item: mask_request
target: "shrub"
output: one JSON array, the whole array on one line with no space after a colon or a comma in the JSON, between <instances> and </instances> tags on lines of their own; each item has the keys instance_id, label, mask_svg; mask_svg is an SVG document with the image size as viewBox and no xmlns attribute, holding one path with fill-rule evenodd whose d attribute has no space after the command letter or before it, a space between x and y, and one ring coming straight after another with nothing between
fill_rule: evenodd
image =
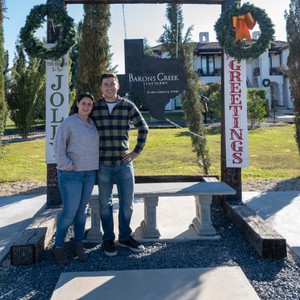
<instances>
[{"instance_id":1,"label":"shrub","mask_svg":"<svg viewBox=\"0 0 300 300\"><path fill-rule=\"evenodd\" d=\"M220 121L221 121L221 116L222 112L221 107L221 84L220 82L217 82L209 84L208 83L207 96L210 100L210 102L209 107L212 113L213 119Z\"/></svg>"},{"instance_id":2,"label":"shrub","mask_svg":"<svg viewBox=\"0 0 300 300\"><path fill-rule=\"evenodd\" d=\"M266 119L267 111L267 107L266 91L261 89L247 89L247 107L248 119L250 124L250 128L254 128L256 125L260 125L260 123Z\"/></svg>"}]
</instances>

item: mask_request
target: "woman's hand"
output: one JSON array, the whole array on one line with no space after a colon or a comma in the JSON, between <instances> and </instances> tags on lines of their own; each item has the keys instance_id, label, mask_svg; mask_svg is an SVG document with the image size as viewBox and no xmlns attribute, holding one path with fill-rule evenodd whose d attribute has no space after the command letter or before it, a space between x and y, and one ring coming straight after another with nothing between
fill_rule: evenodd
<instances>
[{"instance_id":1,"label":"woman's hand","mask_svg":"<svg viewBox=\"0 0 300 300\"><path fill-rule=\"evenodd\" d=\"M71 167L70 165L70 167L65 170L67 171L72 171L77 169L72 165Z\"/></svg>"}]
</instances>

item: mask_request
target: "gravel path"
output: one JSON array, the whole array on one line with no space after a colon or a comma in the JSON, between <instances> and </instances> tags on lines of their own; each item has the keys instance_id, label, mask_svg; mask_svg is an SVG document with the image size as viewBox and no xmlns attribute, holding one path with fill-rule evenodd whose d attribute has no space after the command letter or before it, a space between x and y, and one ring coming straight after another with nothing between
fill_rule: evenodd
<instances>
[{"instance_id":1,"label":"gravel path","mask_svg":"<svg viewBox=\"0 0 300 300\"><path fill-rule=\"evenodd\" d=\"M168 268L193 268L227 266L240 266L261 300L282 299L300 299L300 260L289 248L287 258L276 260L262 259L244 238L243 236L225 215L222 209L213 204L212 209L212 222L221 239L217 241L196 241L172 243L156 242L146 243L146 252L139 254L133 254L127 249L119 249L119 255L111 258L105 256L100 244L86 244L89 254L88 262L82 263L73 259L68 266L60 266L54 263L51 251L53 244L53 239L37 264L26 266L10 266L4 262L0 268L0 299L11 300L19 299L23 300L32 299L49 300L59 277L62 272L99 271ZM23 182L12 185L0 185L2 193L4 187L7 193L38 193L45 192L45 183L27 184ZM256 187L264 190L273 189L285 190L290 186L299 187L299 180L279 182L269 181L265 182L247 183L249 189ZM71 242L67 241L66 245L69 251Z\"/></svg>"}]
</instances>

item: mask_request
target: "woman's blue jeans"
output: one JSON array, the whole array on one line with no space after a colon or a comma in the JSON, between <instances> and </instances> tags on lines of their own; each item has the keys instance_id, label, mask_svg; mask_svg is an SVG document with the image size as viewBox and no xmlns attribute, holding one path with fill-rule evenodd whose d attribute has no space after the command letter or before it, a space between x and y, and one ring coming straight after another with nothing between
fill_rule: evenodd
<instances>
[{"instance_id":1,"label":"woman's blue jeans","mask_svg":"<svg viewBox=\"0 0 300 300\"><path fill-rule=\"evenodd\" d=\"M98 173L99 197L100 216L103 230L103 240L115 240L113 214L113 193L112 193L114 181L115 180L117 185L119 202L119 213L118 217L119 239L123 241L129 239L132 232L130 225L133 209L132 205L134 197L134 172L132 163L124 164L120 166L106 166L100 165Z\"/></svg>"},{"instance_id":2,"label":"woman's blue jeans","mask_svg":"<svg viewBox=\"0 0 300 300\"><path fill-rule=\"evenodd\" d=\"M69 227L73 222L73 230L74 234L73 241L76 242L82 241L84 237L84 232L86 220L87 207L90 200L94 184L95 186L97 170L89 171L68 171L58 170L58 183L62 198L62 210L57 223L56 237L55 242L56 247L63 247L65 239Z\"/></svg>"}]
</instances>

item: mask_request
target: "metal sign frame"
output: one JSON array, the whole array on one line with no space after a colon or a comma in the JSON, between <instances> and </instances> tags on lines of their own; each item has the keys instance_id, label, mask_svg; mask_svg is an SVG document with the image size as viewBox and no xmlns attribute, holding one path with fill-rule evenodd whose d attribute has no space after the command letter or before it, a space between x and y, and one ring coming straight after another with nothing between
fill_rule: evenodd
<instances>
[{"instance_id":1,"label":"metal sign frame","mask_svg":"<svg viewBox=\"0 0 300 300\"><path fill-rule=\"evenodd\" d=\"M166 3L187 4L222 4L229 1L225 0L64 0L65 5L66 4L162 4Z\"/></svg>"},{"instance_id":2,"label":"metal sign frame","mask_svg":"<svg viewBox=\"0 0 300 300\"><path fill-rule=\"evenodd\" d=\"M183 4L195 4L218 5L222 5L222 13L228 9L236 2L240 2L242 0L47 0L47 3L54 3L63 5L72 4L162 4L166 3ZM227 183L232 187L236 189L237 193L235 197L236 200L241 201L242 199L242 189L241 172L241 168L226 168L226 163L225 129L224 102L224 73L222 76L222 109L221 132L221 180ZM51 173L55 172L55 164L48 164L47 168L48 180L51 176ZM224 72L224 59L222 59L223 74ZM51 200L47 203L51 205ZM48 185L48 191L49 189L49 183ZM48 198L49 196L49 190L48 192Z\"/></svg>"}]
</instances>

